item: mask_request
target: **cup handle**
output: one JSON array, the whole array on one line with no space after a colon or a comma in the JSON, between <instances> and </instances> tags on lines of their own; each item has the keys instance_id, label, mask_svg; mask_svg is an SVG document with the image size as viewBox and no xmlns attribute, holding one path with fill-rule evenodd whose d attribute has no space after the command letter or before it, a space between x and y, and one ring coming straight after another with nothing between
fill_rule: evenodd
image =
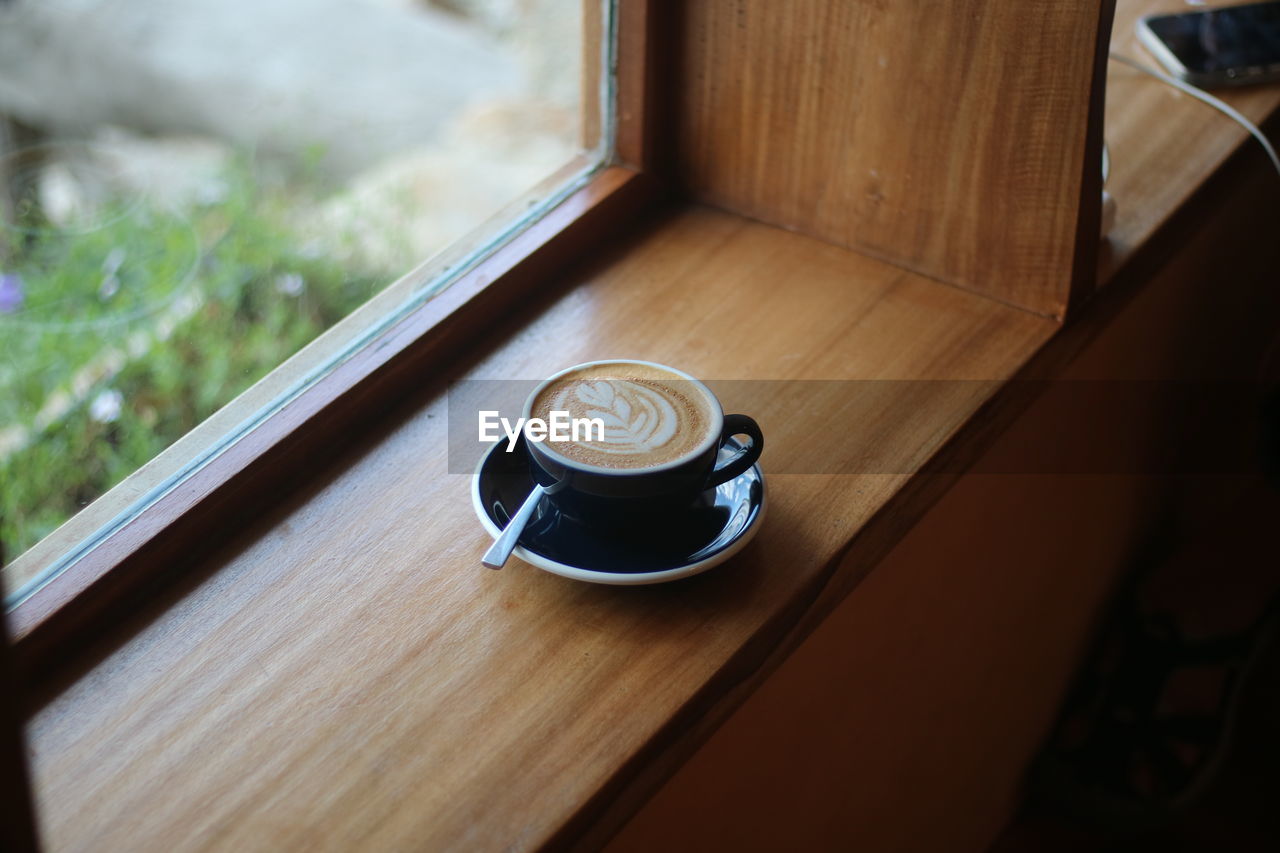
<instances>
[{"instance_id":1,"label":"cup handle","mask_svg":"<svg viewBox=\"0 0 1280 853\"><path fill-rule=\"evenodd\" d=\"M734 456L722 464L713 469L708 478L706 489L718 486L739 476L756 463L762 452L764 440L760 428L751 417L739 414L724 415L724 423L719 443L721 447L733 435L747 435L750 439L750 443Z\"/></svg>"}]
</instances>

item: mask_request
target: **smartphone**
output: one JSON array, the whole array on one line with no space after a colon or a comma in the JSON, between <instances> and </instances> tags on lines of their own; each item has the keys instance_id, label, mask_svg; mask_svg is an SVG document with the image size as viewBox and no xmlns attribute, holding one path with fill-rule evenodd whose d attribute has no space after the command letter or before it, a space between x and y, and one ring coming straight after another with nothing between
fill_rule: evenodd
<instances>
[{"instance_id":1,"label":"smartphone","mask_svg":"<svg viewBox=\"0 0 1280 853\"><path fill-rule=\"evenodd\" d=\"M1144 45L1172 75L1201 88L1239 85L1280 80L1280 1L1265 2L1143 17L1137 24L1137 35Z\"/></svg>"}]
</instances>

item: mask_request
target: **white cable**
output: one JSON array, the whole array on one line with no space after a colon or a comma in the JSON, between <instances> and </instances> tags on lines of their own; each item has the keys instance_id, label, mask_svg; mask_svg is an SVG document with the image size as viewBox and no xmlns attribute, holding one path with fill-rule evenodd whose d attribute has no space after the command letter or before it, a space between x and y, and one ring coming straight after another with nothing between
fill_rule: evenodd
<instances>
[{"instance_id":1,"label":"white cable","mask_svg":"<svg viewBox=\"0 0 1280 853\"><path fill-rule=\"evenodd\" d=\"M1246 117L1225 102L1201 89L1155 69L1144 65L1126 56L1111 51L1111 59L1157 79L1218 110L1241 125L1261 144L1275 169L1280 175L1280 157L1264 133Z\"/></svg>"}]
</instances>

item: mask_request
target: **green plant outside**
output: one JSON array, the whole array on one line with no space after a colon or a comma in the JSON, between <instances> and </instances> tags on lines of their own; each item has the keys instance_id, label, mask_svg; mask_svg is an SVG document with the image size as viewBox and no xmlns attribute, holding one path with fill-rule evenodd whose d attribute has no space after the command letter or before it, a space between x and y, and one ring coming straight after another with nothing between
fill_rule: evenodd
<instances>
[{"instance_id":1,"label":"green plant outside","mask_svg":"<svg viewBox=\"0 0 1280 853\"><path fill-rule=\"evenodd\" d=\"M287 193L264 190L243 160L227 175L222 199L178 214L149 207L114 205L100 211L98 228L77 233L47 227L5 231L2 271L20 275L26 297L20 312L0 317L0 428L22 433L22 440L0 455L0 551L11 560L174 442L361 303L389 280L389 272L350 272L328 254L299 251L300 238L289 225L290 212L309 200L296 186ZM119 401L118 411L94 414L92 403L106 393Z\"/></svg>"}]
</instances>

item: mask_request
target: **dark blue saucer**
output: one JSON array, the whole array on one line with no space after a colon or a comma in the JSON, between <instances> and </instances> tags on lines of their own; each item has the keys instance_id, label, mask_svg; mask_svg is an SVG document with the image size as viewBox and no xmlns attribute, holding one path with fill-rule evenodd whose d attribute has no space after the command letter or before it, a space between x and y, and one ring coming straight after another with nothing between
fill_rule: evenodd
<instances>
[{"instance_id":1,"label":"dark blue saucer","mask_svg":"<svg viewBox=\"0 0 1280 853\"><path fill-rule=\"evenodd\" d=\"M576 518L558 511L553 497L544 498L523 533L513 554L527 563L562 576L597 583L628 585L660 583L697 574L718 565L743 548L755 534L765 510L765 483L758 464L731 481L706 492L695 507L657 523L639 519L635 526L609 531L591 528ZM522 441L511 453L506 452L506 442L499 442L484 455L473 478L472 501L478 516L490 535L496 537L534 486L530 463ZM721 450L722 455L731 456L740 448L732 438L732 445Z\"/></svg>"}]
</instances>

